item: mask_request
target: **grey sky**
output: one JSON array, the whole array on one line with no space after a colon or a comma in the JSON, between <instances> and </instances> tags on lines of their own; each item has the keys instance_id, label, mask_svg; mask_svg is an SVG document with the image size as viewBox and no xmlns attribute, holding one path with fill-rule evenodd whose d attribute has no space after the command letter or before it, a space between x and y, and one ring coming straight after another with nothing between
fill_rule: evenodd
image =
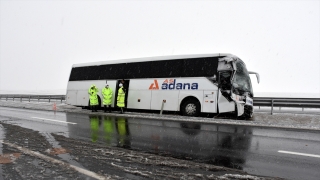
<instances>
[{"instance_id":1,"label":"grey sky","mask_svg":"<svg viewBox=\"0 0 320 180\"><path fill-rule=\"evenodd\" d=\"M65 90L72 65L78 63L130 58L166 55L217 53L231 53L245 61L249 70L259 72L261 76L261 84L257 84L253 75L252 80L255 92L320 93L320 1L183 1L44 1L7 1L1 0L0 23L0 90L29 91Z\"/></svg>"}]
</instances>

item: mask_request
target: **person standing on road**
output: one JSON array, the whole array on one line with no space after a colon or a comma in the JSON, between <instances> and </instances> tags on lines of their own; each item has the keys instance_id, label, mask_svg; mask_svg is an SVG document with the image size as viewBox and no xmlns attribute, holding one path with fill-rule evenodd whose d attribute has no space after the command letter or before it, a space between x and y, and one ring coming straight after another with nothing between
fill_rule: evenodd
<instances>
[{"instance_id":1,"label":"person standing on road","mask_svg":"<svg viewBox=\"0 0 320 180\"><path fill-rule=\"evenodd\" d=\"M108 111L111 112L112 97L113 93L111 87L110 89L108 84L106 84L106 85L102 90L103 99L104 111L105 112L107 111L107 107L108 107Z\"/></svg>"},{"instance_id":2,"label":"person standing on road","mask_svg":"<svg viewBox=\"0 0 320 180\"><path fill-rule=\"evenodd\" d=\"M95 85L91 85L91 86L88 91L90 98L89 96L90 100L90 105L93 113L94 111L97 112L97 107L99 104L98 95L96 94L100 91L98 89Z\"/></svg>"},{"instance_id":3,"label":"person standing on road","mask_svg":"<svg viewBox=\"0 0 320 180\"><path fill-rule=\"evenodd\" d=\"M119 85L117 100L117 105L120 109L120 114L123 114L124 112L123 108L125 107L125 93L123 89L123 85L121 82Z\"/></svg>"}]
</instances>

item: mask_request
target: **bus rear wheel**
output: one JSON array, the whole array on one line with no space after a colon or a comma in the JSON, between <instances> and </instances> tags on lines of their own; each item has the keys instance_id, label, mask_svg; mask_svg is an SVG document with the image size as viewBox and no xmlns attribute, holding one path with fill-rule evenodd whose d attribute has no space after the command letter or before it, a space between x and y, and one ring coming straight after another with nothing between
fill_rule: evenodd
<instances>
[{"instance_id":1,"label":"bus rear wheel","mask_svg":"<svg viewBox=\"0 0 320 180\"><path fill-rule=\"evenodd\" d=\"M198 116L200 112L200 105L199 101L193 100L189 100L187 101L182 105L182 109L181 110L183 115L186 116Z\"/></svg>"}]
</instances>

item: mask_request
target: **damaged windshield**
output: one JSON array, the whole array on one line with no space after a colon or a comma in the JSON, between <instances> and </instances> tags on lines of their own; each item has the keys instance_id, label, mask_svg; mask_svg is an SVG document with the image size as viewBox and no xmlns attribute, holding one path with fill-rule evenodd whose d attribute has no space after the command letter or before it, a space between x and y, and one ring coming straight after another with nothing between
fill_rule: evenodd
<instances>
[{"instance_id":1,"label":"damaged windshield","mask_svg":"<svg viewBox=\"0 0 320 180\"><path fill-rule=\"evenodd\" d=\"M234 76L233 83L234 93L240 95L245 94L243 93L248 92L253 96L252 88L251 83L251 81L247 70L245 66L240 60L236 61L236 72Z\"/></svg>"}]
</instances>

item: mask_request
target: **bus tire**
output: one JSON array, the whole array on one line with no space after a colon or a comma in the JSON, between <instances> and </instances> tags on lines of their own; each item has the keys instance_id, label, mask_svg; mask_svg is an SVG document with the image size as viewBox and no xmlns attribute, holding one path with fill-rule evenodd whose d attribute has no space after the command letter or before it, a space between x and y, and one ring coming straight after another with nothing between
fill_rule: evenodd
<instances>
[{"instance_id":1,"label":"bus tire","mask_svg":"<svg viewBox=\"0 0 320 180\"><path fill-rule=\"evenodd\" d=\"M183 104L181 109L182 113L182 115L187 116L198 116L200 113L200 102L198 100L194 99L189 99L191 100L188 100Z\"/></svg>"},{"instance_id":2,"label":"bus tire","mask_svg":"<svg viewBox=\"0 0 320 180\"><path fill-rule=\"evenodd\" d=\"M253 108L251 107L245 106L244 114L242 116L244 119L249 120L253 117Z\"/></svg>"},{"instance_id":3,"label":"bus tire","mask_svg":"<svg viewBox=\"0 0 320 180\"><path fill-rule=\"evenodd\" d=\"M253 112L251 111L245 111L244 116L246 119L251 119L253 116Z\"/></svg>"}]
</instances>

